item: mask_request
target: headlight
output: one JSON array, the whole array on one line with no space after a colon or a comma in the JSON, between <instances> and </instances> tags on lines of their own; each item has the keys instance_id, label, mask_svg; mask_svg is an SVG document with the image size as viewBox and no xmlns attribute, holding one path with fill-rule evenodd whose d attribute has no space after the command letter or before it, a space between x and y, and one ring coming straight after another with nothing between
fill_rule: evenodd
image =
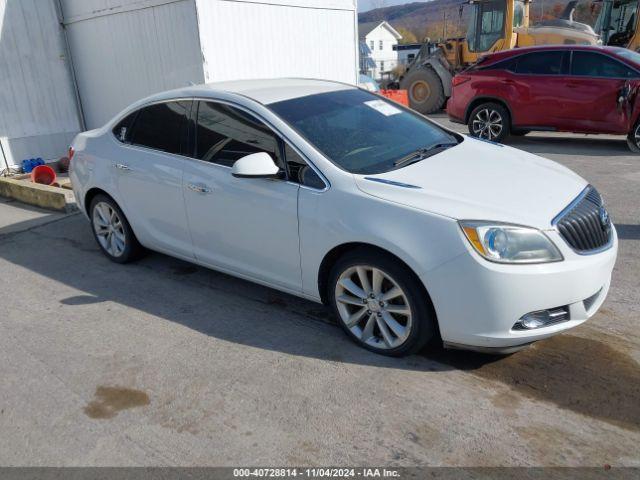
<instances>
[{"instance_id":1,"label":"headlight","mask_svg":"<svg viewBox=\"0 0 640 480\"><path fill-rule=\"evenodd\" d=\"M488 260L501 263L541 263L554 262L563 260L561 253L548 237L542 231L532 228L506 224L474 221L463 221L459 222L466 237L477 252Z\"/></svg>"}]
</instances>

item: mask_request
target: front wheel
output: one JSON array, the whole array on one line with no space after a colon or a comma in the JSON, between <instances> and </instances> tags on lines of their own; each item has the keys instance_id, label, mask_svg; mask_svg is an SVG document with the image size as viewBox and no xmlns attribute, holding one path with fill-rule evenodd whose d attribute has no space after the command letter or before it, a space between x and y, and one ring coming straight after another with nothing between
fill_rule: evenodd
<instances>
[{"instance_id":1,"label":"front wheel","mask_svg":"<svg viewBox=\"0 0 640 480\"><path fill-rule=\"evenodd\" d=\"M510 133L510 116L508 111L502 105L495 103L485 103L474 108L469 117L468 124L469 133L474 137L489 140L495 142L502 142Z\"/></svg>"},{"instance_id":2,"label":"front wheel","mask_svg":"<svg viewBox=\"0 0 640 480\"><path fill-rule=\"evenodd\" d=\"M635 153L640 153L640 120L628 134L627 141L628 145L631 151Z\"/></svg>"},{"instance_id":3,"label":"front wheel","mask_svg":"<svg viewBox=\"0 0 640 480\"><path fill-rule=\"evenodd\" d=\"M419 280L395 259L365 250L356 250L341 257L332 269L328 286L328 297L341 326L356 343L369 350L388 356L404 356L417 352L436 336L435 318L425 291L419 284Z\"/></svg>"},{"instance_id":4,"label":"front wheel","mask_svg":"<svg viewBox=\"0 0 640 480\"><path fill-rule=\"evenodd\" d=\"M417 68L417 67L410 70L401 81L400 86L401 89L407 90L409 99L410 107L420 113L424 114L428 114L436 112L442 109L446 101L443 85L441 79L433 69L427 67Z\"/></svg>"}]
</instances>

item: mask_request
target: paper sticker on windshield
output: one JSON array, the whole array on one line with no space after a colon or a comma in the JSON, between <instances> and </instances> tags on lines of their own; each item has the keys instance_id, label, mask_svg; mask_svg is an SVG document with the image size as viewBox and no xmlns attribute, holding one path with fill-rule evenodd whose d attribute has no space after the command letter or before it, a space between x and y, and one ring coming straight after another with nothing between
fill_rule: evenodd
<instances>
[{"instance_id":1,"label":"paper sticker on windshield","mask_svg":"<svg viewBox=\"0 0 640 480\"><path fill-rule=\"evenodd\" d=\"M366 105L382 114L386 116L390 116L402 113L401 110L386 102L382 100L375 100L371 101L365 102Z\"/></svg>"}]
</instances>

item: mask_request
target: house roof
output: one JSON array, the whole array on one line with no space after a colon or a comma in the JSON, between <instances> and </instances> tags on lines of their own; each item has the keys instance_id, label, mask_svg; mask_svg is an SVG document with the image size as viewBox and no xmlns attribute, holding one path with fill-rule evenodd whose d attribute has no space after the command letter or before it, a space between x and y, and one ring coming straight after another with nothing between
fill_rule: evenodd
<instances>
[{"instance_id":1,"label":"house roof","mask_svg":"<svg viewBox=\"0 0 640 480\"><path fill-rule=\"evenodd\" d=\"M402 35L396 30L386 21L377 21L375 22L360 23L358 26L359 37L362 41L370 33L378 27L382 26L385 28L394 36L399 40L402 38Z\"/></svg>"}]
</instances>

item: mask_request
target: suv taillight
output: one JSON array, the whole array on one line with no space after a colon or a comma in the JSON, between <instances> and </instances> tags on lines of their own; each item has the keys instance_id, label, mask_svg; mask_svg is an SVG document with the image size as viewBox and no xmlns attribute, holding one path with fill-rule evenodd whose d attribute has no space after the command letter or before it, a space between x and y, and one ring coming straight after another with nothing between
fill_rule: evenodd
<instances>
[{"instance_id":1,"label":"suv taillight","mask_svg":"<svg viewBox=\"0 0 640 480\"><path fill-rule=\"evenodd\" d=\"M468 76L461 75L457 75L453 78L452 82L452 86L455 87L464 83L472 79Z\"/></svg>"}]
</instances>

